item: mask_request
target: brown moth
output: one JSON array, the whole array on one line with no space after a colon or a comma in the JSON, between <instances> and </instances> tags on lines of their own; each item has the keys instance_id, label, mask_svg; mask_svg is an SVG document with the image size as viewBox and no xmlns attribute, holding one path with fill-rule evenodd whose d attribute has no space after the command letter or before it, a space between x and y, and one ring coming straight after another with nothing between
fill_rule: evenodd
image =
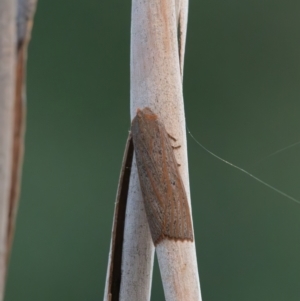
<instances>
[{"instance_id":1,"label":"brown moth","mask_svg":"<svg viewBox=\"0 0 300 301\"><path fill-rule=\"evenodd\" d=\"M138 111L136 117L132 120L131 131L136 157L138 173L147 217L153 241L156 246L162 239L176 240L184 240L193 241L193 232L190 211L184 186L178 169L178 165L174 155L169 136L164 125L152 111L148 107Z\"/></svg>"}]
</instances>

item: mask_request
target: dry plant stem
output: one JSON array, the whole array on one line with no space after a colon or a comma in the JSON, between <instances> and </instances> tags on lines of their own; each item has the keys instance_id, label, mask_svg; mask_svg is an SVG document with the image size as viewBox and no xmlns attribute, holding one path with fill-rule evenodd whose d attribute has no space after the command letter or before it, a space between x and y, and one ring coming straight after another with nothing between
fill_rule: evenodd
<instances>
[{"instance_id":1,"label":"dry plant stem","mask_svg":"<svg viewBox=\"0 0 300 301\"><path fill-rule=\"evenodd\" d=\"M13 129L13 116L15 89L15 65L16 53L15 49L16 33L15 19L16 11L15 1L7 0L1 0L0 3L0 300L3 300L4 296L4 289L7 265L6 261L7 251L7 228L8 220L9 200L11 184L12 167Z\"/></svg>"},{"instance_id":2,"label":"dry plant stem","mask_svg":"<svg viewBox=\"0 0 300 301\"><path fill-rule=\"evenodd\" d=\"M17 40L15 45L16 49L16 82L14 106L14 116L13 143L12 174L11 187L10 192L8 229L7 230L7 261L8 263L11 250L13 239L19 198L22 166L23 161L25 122L26 97L25 93L27 50L31 34L33 19L37 1L35 0L18 0L16 29L17 33Z\"/></svg>"},{"instance_id":3,"label":"dry plant stem","mask_svg":"<svg viewBox=\"0 0 300 301\"><path fill-rule=\"evenodd\" d=\"M163 280L164 291L166 300L201 300L199 285L199 280L197 268L195 268L195 252L194 243L190 242L176 242L168 240L163 240L156 248L160 269L161 277Z\"/></svg>"},{"instance_id":4,"label":"dry plant stem","mask_svg":"<svg viewBox=\"0 0 300 301\"><path fill-rule=\"evenodd\" d=\"M175 156L180 165L179 170L190 202L186 139L184 109L182 91L182 74L187 12L187 1L183 0L132 0L131 54L131 120L135 117L138 108L149 107L164 122L167 132L177 139L176 144L182 146L174 151ZM122 265L123 276L121 280L120 300L134 301L149 300L150 296L154 250L144 208L137 171L135 158L134 156L131 175L126 215ZM189 300L197 301L201 298L196 255L194 242L167 241L157 245L157 252L166 300L170 301ZM168 257L171 252L172 257Z\"/></svg>"},{"instance_id":5,"label":"dry plant stem","mask_svg":"<svg viewBox=\"0 0 300 301\"><path fill-rule=\"evenodd\" d=\"M119 300L120 287L120 283L122 275L121 270L121 266L123 247L124 228L126 208L127 203L129 182L131 170L133 155L133 143L130 134L129 136L126 145L120 175L115 206L113 225L110 248L106 281L104 297L104 300L111 301L115 301Z\"/></svg>"},{"instance_id":6,"label":"dry plant stem","mask_svg":"<svg viewBox=\"0 0 300 301\"><path fill-rule=\"evenodd\" d=\"M132 165L128 196L125 222L122 261L122 274L119 300L127 301L150 300L152 274L152 270L154 257L154 249L149 228L146 219L145 210L142 202L140 186L135 184L138 183L138 176L136 166L136 160L134 156Z\"/></svg>"},{"instance_id":7,"label":"dry plant stem","mask_svg":"<svg viewBox=\"0 0 300 301\"><path fill-rule=\"evenodd\" d=\"M0 300L3 300L6 273L7 273L8 262L13 238L18 201L23 152L24 123L25 113L25 72L28 42L29 42L32 25L32 21L36 5L36 0L19 0L15 1L7 0L1 0L0 5L0 257Z\"/></svg>"}]
</instances>

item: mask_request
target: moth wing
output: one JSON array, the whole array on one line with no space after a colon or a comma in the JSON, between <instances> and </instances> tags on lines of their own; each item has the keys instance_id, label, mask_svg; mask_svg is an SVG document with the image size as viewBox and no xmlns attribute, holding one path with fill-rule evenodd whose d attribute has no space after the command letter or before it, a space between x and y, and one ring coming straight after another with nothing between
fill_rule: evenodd
<instances>
[{"instance_id":1,"label":"moth wing","mask_svg":"<svg viewBox=\"0 0 300 301\"><path fill-rule=\"evenodd\" d=\"M171 143L163 123L155 118L144 118L142 114L141 119L135 118L132 123L132 133L136 155L137 165L141 188L144 200L144 204L151 233L155 246L164 238L176 240L193 240L193 235L190 211L185 190L178 168Z\"/></svg>"},{"instance_id":2,"label":"moth wing","mask_svg":"<svg viewBox=\"0 0 300 301\"><path fill-rule=\"evenodd\" d=\"M146 213L153 241L155 242L160 240L163 231L164 217L164 201L162 197L160 189L161 185L159 178L159 173L157 169L157 163L153 159L153 155L150 149L149 150L148 140L144 138L143 134L141 132L137 122L134 120L132 124L132 134L134 142L135 152L141 189L143 196Z\"/></svg>"},{"instance_id":3,"label":"moth wing","mask_svg":"<svg viewBox=\"0 0 300 301\"><path fill-rule=\"evenodd\" d=\"M163 235L171 239L180 240L189 240L193 241L193 234L190 210L185 189L181 177L179 173L178 166L171 143L163 124L161 125L162 141L165 145L163 147L166 151L165 165L166 183L167 198L165 208L165 219L164 223L165 225Z\"/></svg>"}]
</instances>

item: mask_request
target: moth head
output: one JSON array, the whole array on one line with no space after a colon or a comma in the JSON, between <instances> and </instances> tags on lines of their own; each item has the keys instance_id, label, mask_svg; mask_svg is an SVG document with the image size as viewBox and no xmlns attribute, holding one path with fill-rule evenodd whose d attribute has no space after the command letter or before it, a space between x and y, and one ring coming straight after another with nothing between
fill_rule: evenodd
<instances>
[{"instance_id":1,"label":"moth head","mask_svg":"<svg viewBox=\"0 0 300 301\"><path fill-rule=\"evenodd\" d=\"M148 121L156 120L158 119L157 115L153 113L153 112L149 107L145 107L145 108L141 110L139 109L137 109L137 115L138 119L142 119Z\"/></svg>"}]
</instances>

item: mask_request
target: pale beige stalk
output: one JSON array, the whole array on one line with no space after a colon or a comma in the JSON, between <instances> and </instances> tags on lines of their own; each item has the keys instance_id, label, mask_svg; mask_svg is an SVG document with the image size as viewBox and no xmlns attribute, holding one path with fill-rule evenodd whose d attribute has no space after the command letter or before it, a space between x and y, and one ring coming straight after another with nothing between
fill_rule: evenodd
<instances>
[{"instance_id":1,"label":"pale beige stalk","mask_svg":"<svg viewBox=\"0 0 300 301\"><path fill-rule=\"evenodd\" d=\"M21 170L22 166L25 110L25 72L26 66L27 48L30 37L33 17L36 5L36 0L19 0L15 1L7 0L1 0L0 3L0 257L0 301L3 299L5 282L10 252L12 244L19 196Z\"/></svg>"},{"instance_id":2,"label":"pale beige stalk","mask_svg":"<svg viewBox=\"0 0 300 301\"><path fill-rule=\"evenodd\" d=\"M13 241L16 219L18 207L21 182L21 174L23 162L25 125L26 109L26 72L27 50L30 39L34 13L36 8L37 0L17 0L16 25L15 29L17 33L17 38L15 44L16 66L14 112L13 146L12 169L12 177L10 195L9 218L7 229L8 234L7 243L7 262L9 261L10 253Z\"/></svg>"},{"instance_id":3,"label":"pale beige stalk","mask_svg":"<svg viewBox=\"0 0 300 301\"><path fill-rule=\"evenodd\" d=\"M190 202L190 198L184 107L182 89L183 58L185 45L187 10L188 2L184 0L132 0L131 54L131 119L135 117L138 108L150 107L164 123L168 133L177 139L176 144L182 146L175 150L175 156L180 165L179 169ZM124 248L122 264L122 278L120 296L120 300L133 301L150 300L150 291L152 276L152 267L154 248L151 242L151 238L144 210L135 161L135 158L131 174L130 189L128 199L124 241ZM200 288L195 247L195 243L187 242L164 241L157 246L157 253L166 299L167 301L191 300L196 301L201 300ZM178 32L181 38L178 43Z\"/></svg>"},{"instance_id":4,"label":"pale beige stalk","mask_svg":"<svg viewBox=\"0 0 300 301\"><path fill-rule=\"evenodd\" d=\"M13 134L13 114L15 91L15 69L16 51L15 47L16 43L16 27L15 23L16 13L16 5L15 1L9 0L1 0L0 3L0 300L3 300L4 296L5 279L7 266L6 259L8 213L9 207L9 200L11 184L12 162Z\"/></svg>"}]
</instances>

